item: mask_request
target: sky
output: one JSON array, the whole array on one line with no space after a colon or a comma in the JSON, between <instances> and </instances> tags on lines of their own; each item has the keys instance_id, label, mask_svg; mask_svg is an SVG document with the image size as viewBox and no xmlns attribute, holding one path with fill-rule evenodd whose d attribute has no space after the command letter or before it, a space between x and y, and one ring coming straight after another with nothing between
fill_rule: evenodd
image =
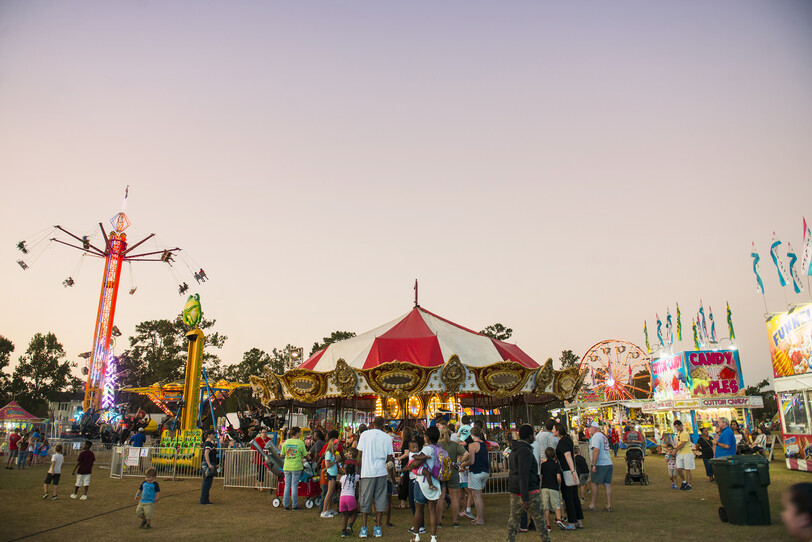
<instances>
[{"instance_id":1,"label":"sky","mask_svg":"<svg viewBox=\"0 0 812 542\"><path fill-rule=\"evenodd\" d=\"M126 186L130 243L156 232L145 248L182 247L182 258L173 266L138 261L124 268L115 322L126 336L140 321L176 317L186 300L176 289L185 280L200 294L203 311L229 339L221 352L224 363L238 363L244 351L296 345L306 348L337 329L362 333L411 310L414 279L420 280L420 306L474 330L499 321L515 331L511 339L539 362L569 349L580 355L602 339L623 339L644 346L643 321L654 339L655 316L681 305L686 350L691 348L690 319L700 304L713 309L719 335L726 336L725 303L730 305L747 386L772 375L763 313L812 299L780 286L768 252L772 233L800 250L803 218L812 219L812 6L804 1L621 2L129 2L8 0L0 6L0 334L16 343L15 362L36 332L54 332L72 359L91 348L103 263L44 240L25 272L18 265L17 241L36 240L58 224L81 235L94 234L120 210ZM757 293L750 255L752 241L760 253L766 296ZM203 267L211 280L197 286L190 271Z\"/></svg>"}]
</instances>

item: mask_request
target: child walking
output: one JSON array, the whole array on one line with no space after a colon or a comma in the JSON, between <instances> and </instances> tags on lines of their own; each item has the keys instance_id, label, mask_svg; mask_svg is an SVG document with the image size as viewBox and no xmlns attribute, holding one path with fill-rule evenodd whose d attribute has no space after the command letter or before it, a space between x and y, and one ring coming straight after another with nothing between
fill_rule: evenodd
<instances>
[{"instance_id":1,"label":"child walking","mask_svg":"<svg viewBox=\"0 0 812 542\"><path fill-rule=\"evenodd\" d=\"M84 493L79 500L87 500L87 496L89 488L93 465L95 461L95 456L91 450L92 445L92 441L86 441L77 459L77 464L74 468L73 473L76 477L75 489L70 498L77 499L80 487L84 486Z\"/></svg>"},{"instance_id":2,"label":"child walking","mask_svg":"<svg viewBox=\"0 0 812 542\"><path fill-rule=\"evenodd\" d=\"M141 484L135 496L136 501L141 497L136 509L136 516L141 520L140 528L151 529L151 520L153 513L154 504L159 499L160 487L156 480L157 472L155 468L149 468L145 474L145 479Z\"/></svg>"},{"instance_id":3,"label":"child walking","mask_svg":"<svg viewBox=\"0 0 812 542\"><path fill-rule=\"evenodd\" d=\"M356 466L354 462L352 463L347 462L344 467L345 473L340 479L340 486L339 511L342 515L342 527L341 536L344 537L352 536L354 523L358 515L358 509L357 496L360 476L356 472Z\"/></svg>"},{"instance_id":4,"label":"child walking","mask_svg":"<svg viewBox=\"0 0 812 542\"><path fill-rule=\"evenodd\" d=\"M52 500L57 500L58 498L57 492L59 480L61 476L61 468L64 461L64 457L62 453L63 448L61 444L58 444L54 449L54 453L52 456L50 466L44 482L44 492L43 499L47 499L49 496L49 485L53 484L53 493Z\"/></svg>"},{"instance_id":5,"label":"child walking","mask_svg":"<svg viewBox=\"0 0 812 542\"><path fill-rule=\"evenodd\" d=\"M676 457L673 445L669 443L667 446L667 452L665 456L669 476L672 482L672 489L679 489L676 484L677 476L676 461Z\"/></svg>"},{"instance_id":6,"label":"child walking","mask_svg":"<svg viewBox=\"0 0 812 542\"><path fill-rule=\"evenodd\" d=\"M556 452L554 448L549 447L545 449L545 459L542 463L540 468L541 472L541 489L542 505L544 509L545 524L548 531L552 529L550 521L550 511L555 511L556 525L560 528L566 530L569 528L562 520L561 510L560 487L562 480L562 472L556 458ZM542 526L537 526L538 530Z\"/></svg>"}]
</instances>

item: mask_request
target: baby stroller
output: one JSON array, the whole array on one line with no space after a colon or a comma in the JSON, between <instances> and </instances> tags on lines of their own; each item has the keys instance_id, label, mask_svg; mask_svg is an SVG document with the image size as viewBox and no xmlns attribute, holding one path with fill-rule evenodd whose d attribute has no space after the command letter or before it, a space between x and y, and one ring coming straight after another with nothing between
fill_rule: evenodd
<instances>
[{"instance_id":1,"label":"baby stroller","mask_svg":"<svg viewBox=\"0 0 812 542\"><path fill-rule=\"evenodd\" d=\"M309 463L305 462L303 471L298 486L298 498L305 499L305 507L309 509L315 507L321 507L323 500L321 493L321 487L319 482L319 478L314 476L314 469ZM277 507L281 506L285 489L284 476L278 478L276 492L276 496L272 502L273 507Z\"/></svg>"},{"instance_id":2,"label":"baby stroller","mask_svg":"<svg viewBox=\"0 0 812 542\"><path fill-rule=\"evenodd\" d=\"M625 485L632 485L637 482L643 485L649 485L649 478L645 471L644 465L645 459L645 452L644 443L640 441L636 434L632 433L626 441L626 450L625 454L627 469L627 473L625 477Z\"/></svg>"}]
</instances>

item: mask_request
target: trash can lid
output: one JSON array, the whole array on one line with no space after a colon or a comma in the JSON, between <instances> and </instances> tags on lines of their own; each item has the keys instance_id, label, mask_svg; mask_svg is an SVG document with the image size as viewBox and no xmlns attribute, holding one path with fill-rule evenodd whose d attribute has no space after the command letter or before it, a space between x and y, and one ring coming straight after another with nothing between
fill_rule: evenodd
<instances>
[{"instance_id":1,"label":"trash can lid","mask_svg":"<svg viewBox=\"0 0 812 542\"><path fill-rule=\"evenodd\" d=\"M739 454L719 458L715 458L710 461L713 463L727 463L731 465L751 465L764 464L768 463L767 459L757 454L737 455Z\"/></svg>"}]
</instances>

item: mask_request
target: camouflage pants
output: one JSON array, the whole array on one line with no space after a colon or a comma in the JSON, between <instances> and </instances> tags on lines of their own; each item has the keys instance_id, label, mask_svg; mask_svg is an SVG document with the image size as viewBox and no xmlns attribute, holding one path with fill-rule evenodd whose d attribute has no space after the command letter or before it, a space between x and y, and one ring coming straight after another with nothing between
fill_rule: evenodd
<instances>
[{"instance_id":1,"label":"camouflage pants","mask_svg":"<svg viewBox=\"0 0 812 542\"><path fill-rule=\"evenodd\" d=\"M546 523L541 505L541 493L534 493L529 495L529 506L528 513L533 519L535 523L537 531L542 541L547 542L551 542L550 536L546 528ZM523 510L521 496L510 494L508 529L508 542L515 542Z\"/></svg>"}]
</instances>

